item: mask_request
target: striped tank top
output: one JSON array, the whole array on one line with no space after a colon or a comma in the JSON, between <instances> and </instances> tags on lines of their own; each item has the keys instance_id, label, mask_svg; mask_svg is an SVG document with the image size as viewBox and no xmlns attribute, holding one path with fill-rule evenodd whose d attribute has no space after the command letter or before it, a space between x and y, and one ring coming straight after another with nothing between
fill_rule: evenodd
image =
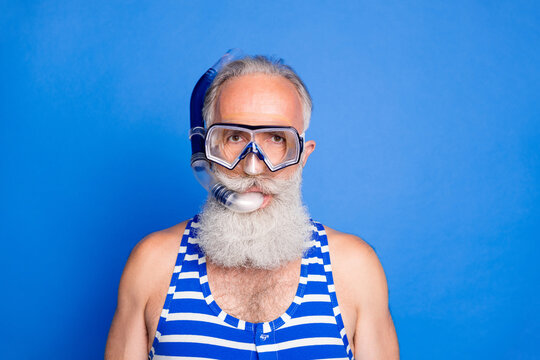
<instances>
[{"instance_id":1,"label":"striped tank top","mask_svg":"<svg viewBox=\"0 0 540 360\"><path fill-rule=\"evenodd\" d=\"M272 321L261 323L252 323L238 319L224 312L214 300L209 287L206 270L206 258L197 244L198 217L196 215L187 225L182 238L176 262L149 356L149 360L212 359L228 359L249 360L262 359L353 359L337 300L333 280L326 234L323 225L313 221L313 232L310 247L305 253L302 259L299 283L294 300L284 314Z\"/></svg>"}]
</instances>

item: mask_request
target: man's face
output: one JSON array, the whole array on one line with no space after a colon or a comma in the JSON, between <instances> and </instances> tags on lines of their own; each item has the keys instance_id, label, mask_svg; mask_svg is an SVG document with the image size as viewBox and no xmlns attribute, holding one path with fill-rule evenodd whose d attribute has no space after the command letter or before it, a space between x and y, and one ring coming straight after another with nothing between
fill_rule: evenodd
<instances>
[{"instance_id":1,"label":"man's face","mask_svg":"<svg viewBox=\"0 0 540 360\"><path fill-rule=\"evenodd\" d=\"M253 74L231 79L224 83L221 89L217 100L215 116L215 123L232 123L259 126L290 126L295 128L299 134L303 133L303 113L302 104L295 88L289 81L282 77L262 74ZM258 159L254 154L250 154L237 165L233 170L229 170L215 163L216 170L230 177L251 177L256 176L260 178L289 179L299 166L303 166L315 147L314 141L307 141L304 145L303 155L300 163L274 172L270 171L264 162ZM272 198L272 194L266 194L262 207L266 207ZM255 186L247 191L262 191Z\"/></svg>"},{"instance_id":2,"label":"man's face","mask_svg":"<svg viewBox=\"0 0 540 360\"><path fill-rule=\"evenodd\" d=\"M239 162L232 171L217 164L213 164L218 180L234 191L256 191L264 194L264 201L260 209L250 213L237 213L226 208L210 196L201 213L199 233L199 245L211 261L225 267L251 267L267 269L273 269L301 257L311 239L312 227L307 211L301 200L301 168L316 145L312 140L305 144L301 163L271 173L266 164L251 153ZM256 74L232 79L225 82L220 90L215 108L215 122L259 126L292 126L301 134L303 130L303 115L301 102L294 86L287 80L281 77Z\"/></svg>"}]
</instances>

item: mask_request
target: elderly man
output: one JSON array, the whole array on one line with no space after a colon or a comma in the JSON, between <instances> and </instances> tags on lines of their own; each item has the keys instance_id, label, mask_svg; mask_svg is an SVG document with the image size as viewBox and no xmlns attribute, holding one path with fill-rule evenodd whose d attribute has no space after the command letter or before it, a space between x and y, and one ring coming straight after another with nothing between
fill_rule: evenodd
<instances>
[{"instance_id":1,"label":"elderly man","mask_svg":"<svg viewBox=\"0 0 540 360\"><path fill-rule=\"evenodd\" d=\"M303 83L290 67L264 57L256 56L233 61L222 68L207 92L203 110L206 126L206 155L212 162L212 171L217 181L238 194L259 193L262 201L253 212L235 212L210 195L201 213L192 219L149 235L139 242L130 255L120 282L117 308L110 331L105 355L106 359L295 359L399 359L396 333L388 307L388 290L384 272L373 249L358 237L336 231L311 220L301 200L301 171L315 147L314 140L304 141L311 113L311 99Z\"/></svg>"}]
</instances>

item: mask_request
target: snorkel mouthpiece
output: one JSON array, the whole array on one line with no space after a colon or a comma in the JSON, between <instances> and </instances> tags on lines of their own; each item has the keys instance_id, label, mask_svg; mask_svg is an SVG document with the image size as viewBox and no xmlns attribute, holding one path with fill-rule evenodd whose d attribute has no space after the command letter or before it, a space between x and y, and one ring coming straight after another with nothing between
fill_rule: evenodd
<instances>
[{"instance_id":1,"label":"snorkel mouthpiece","mask_svg":"<svg viewBox=\"0 0 540 360\"><path fill-rule=\"evenodd\" d=\"M259 209L263 202L264 198L262 194L257 192L243 193L238 193L227 188L216 179L210 166L210 163L205 154L205 140L206 132L202 112L206 92L217 74L224 65L241 57L241 52L237 49L231 49L221 57L219 61L204 73L198 81L192 92L190 104L190 137L192 150L191 165L195 176L199 183L219 202L228 208L237 212L251 212Z\"/></svg>"},{"instance_id":2,"label":"snorkel mouthpiece","mask_svg":"<svg viewBox=\"0 0 540 360\"><path fill-rule=\"evenodd\" d=\"M255 211L262 205L264 198L262 194L257 192L241 193L235 192L227 188L222 183L216 183L211 190L212 195L221 203L230 209L236 212L245 213Z\"/></svg>"}]
</instances>

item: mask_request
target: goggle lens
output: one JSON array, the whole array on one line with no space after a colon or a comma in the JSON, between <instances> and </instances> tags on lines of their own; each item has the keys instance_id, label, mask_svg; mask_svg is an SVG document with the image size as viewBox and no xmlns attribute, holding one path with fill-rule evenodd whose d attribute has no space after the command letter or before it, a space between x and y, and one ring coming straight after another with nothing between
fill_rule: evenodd
<instances>
[{"instance_id":1,"label":"goggle lens","mask_svg":"<svg viewBox=\"0 0 540 360\"><path fill-rule=\"evenodd\" d=\"M209 159L219 163L231 169L250 151L256 152L261 151L265 162L272 171L297 163L301 150L301 141L299 136L294 128L282 127L269 127L252 129L231 125L217 124L210 127L206 137L206 154ZM253 144L257 144L255 148Z\"/></svg>"}]
</instances>

